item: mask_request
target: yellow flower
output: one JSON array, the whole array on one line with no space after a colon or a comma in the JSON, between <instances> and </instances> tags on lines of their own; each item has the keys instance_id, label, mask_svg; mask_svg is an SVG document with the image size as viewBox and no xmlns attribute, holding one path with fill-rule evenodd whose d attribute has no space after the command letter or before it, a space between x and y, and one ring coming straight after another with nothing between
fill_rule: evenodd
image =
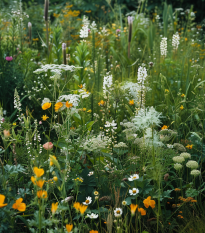
<instances>
[{"instance_id":1,"label":"yellow flower","mask_svg":"<svg viewBox=\"0 0 205 233\"><path fill-rule=\"evenodd\" d=\"M46 115L44 115L41 117L44 122L45 120L46 122L47 118L50 118Z\"/></svg>"},{"instance_id":2,"label":"yellow flower","mask_svg":"<svg viewBox=\"0 0 205 233\"><path fill-rule=\"evenodd\" d=\"M138 207L137 203L135 206L135 204L131 204L130 207L132 215L134 215L136 211L136 210Z\"/></svg>"},{"instance_id":3,"label":"yellow flower","mask_svg":"<svg viewBox=\"0 0 205 233\"><path fill-rule=\"evenodd\" d=\"M16 122L15 123L14 121L13 126L16 126Z\"/></svg>"},{"instance_id":4,"label":"yellow flower","mask_svg":"<svg viewBox=\"0 0 205 233\"><path fill-rule=\"evenodd\" d=\"M74 209L75 208L78 212L80 208L80 203L79 202L75 202L73 205Z\"/></svg>"},{"instance_id":5,"label":"yellow flower","mask_svg":"<svg viewBox=\"0 0 205 233\"><path fill-rule=\"evenodd\" d=\"M104 106L105 102L106 101L101 100L98 104L100 106Z\"/></svg>"},{"instance_id":6,"label":"yellow flower","mask_svg":"<svg viewBox=\"0 0 205 233\"><path fill-rule=\"evenodd\" d=\"M54 176L53 179L56 183L58 181L58 177L56 176Z\"/></svg>"},{"instance_id":7,"label":"yellow flower","mask_svg":"<svg viewBox=\"0 0 205 233\"><path fill-rule=\"evenodd\" d=\"M0 194L0 208L4 207L5 206L9 204L3 204L5 199L5 196Z\"/></svg>"},{"instance_id":8,"label":"yellow flower","mask_svg":"<svg viewBox=\"0 0 205 233\"><path fill-rule=\"evenodd\" d=\"M165 92L169 92L169 90L167 89L165 89Z\"/></svg>"},{"instance_id":9,"label":"yellow flower","mask_svg":"<svg viewBox=\"0 0 205 233\"><path fill-rule=\"evenodd\" d=\"M61 102L59 102L55 104L55 112L58 112L59 109L63 107L63 103Z\"/></svg>"},{"instance_id":10,"label":"yellow flower","mask_svg":"<svg viewBox=\"0 0 205 233\"><path fill-rule=\"evenodd\" d=\"M161 130L168 129L168 127L169 126L165 125L161 128Z\"/></svg>"},{"instance_id":11,"label":"yellow flower","mask_svg":"<svg viewBox=\"0 0 205 233\"><path fill-rule=\"evenodd\" d=\"M186 94L182 94L181 97L184 97L185 95Z\"/></svg>"},{"instance_id":12,"label":"yellow flower","mask_svg":"<svg viewBox=\"0 0 205 233\"><path fill-rule=\"evenodd\" d=\"M26 210L26 205L27 204L23 203L22 204L23 198L20 198L16 200L16 201L12 206L13 209L17 209L17 210L22 212Z\"/></svg>"},{"instance_id":13,"label":"yellow flower","mask_svg":"<svg viewBox=\"0 0 205 233\"><path fill-rule=\"evenodd\" d=\"M73 105L74 104L70 103L67 101L65 105L66 105L67 108L71 108Z\"/></svg>"},{"instance_id":14,"label":"yellow flower","mask_svg":"<svg viewBox=\"0 0 205 233\"><path fill-rule=\"evenodd\" d=\"M87 111L87 113L91 113L93 111L91 109Z\"/></svg>"},{"instance_id":15,"label":"yellow flower","mask_svg":"<svg viewBox=\"0 0 205 233\"><path fill-rule=\"evenodd\" d=\"M46 199L47 197L47 191L43 190L39 190L41 191L37 191L37 194L38 198L42 198Z\"/></svg>"},{"instance_id":16,"label":"yellow flower","mask_svg":"<svg viewBox=\"0 0 205 233\"><path fill-rule=\"evenodd\" d=\"M81 203L79 210L82 215L83 215L86 210L88 206L86 205L82 205Z\"/></svg>"},{"instance_id":17,"label":"yellow flower","mask_svg":"<svg viewBox=\"0 0 205 233\"><path fill-rule=\"evenodd\" d=\"M181 191L181 189L177 188L173 189L176 191Z\"/></svg>"},{"instance_id":18,"label":"yellow flower","mask_svg":"<svg viewBox=\"0 0 205 233\"><path fill-rule=\"evenodd\" d=\"M45 180L40 180L36 182L37 186L41 188L42 188L45 182Z\"/></svg>"},{"instance_id":19,"label":"yellow flower","mask_svg":"<svg viewBox=\"0 0 205 233\"><path fill-rule=\"evenodd\" d=\"M42 106L42 109L45 110L51 107L51 103L47 102L48 103L44 103Z\"/></svg>"},{"instance_id":20,"label":"yellow flower","mask_svg":"<svg viewBox=\"0 0 205 233\"><path fill-rule=\"evenodd\" d=\"M189 145L189 143L186 147L186 148L191 149L192 149L193 145Z\"/></svg>"},{"instance_id":21,"label":"yellow flower","mask_svg":"<svg viewBox=\"0 0 205 233\"><path fill-rule=\"evenodd\" d=\"M50 159L50 166L54 166L52 165L54 164L51 158ZM53 157L56 159L56 157L54 155Z\"/></svg>"},{"instance_id":22,"label":"yellow flower","mask_svg":"<svg viewBox=\"0 0 205 233\"><path fill-rule=\"evenodd\" d=\"M142 208L138 208L138 212L140 212L142 216L146 215L146 210L145 210Z\"/></svg>"},{"instance_id":23,"label":"yellow flower","mask_svg":"<svg viewBox=\"0 0 205 233\"><path fill-rule=\"evenodd\" d=\"M71 232L72 228L73 228L73 224L66 224L66 229L68 233Z\"/></svg>"},{"instance_id":24,"label":"yellow flower","mask_svg":"<svg viewBox=\"0 0 205 233\"><path fill-rule=\"evenodd\" d=\"M181 105L180 108L182 111L184 109L183 105Z\"/></svg>"},{"instance_id":25,"label":"yellow flower","mask_svg":"<svg viewBox=\"0 0 205 233\"><path fill-rule=\"evenodd\" d=\"M36 183L36 179L33 175L31 178L31 180L35 186Z\"/></svg>"},{"instance_id":26,"label":"yellow flower","mask_svg":"<svg viewBox=\"0 0 205 233\"><path fill-rule=\"evenodd\" d=\"M189 39L185 38L185 42L186 41Z\"/></svg>"},{"instance_id":27,"label":"yellow flower","mask_svg":"<svg viewBox=\"0 0 205 233\"><path fill-rule=\"evenodd\" d=\"M83 108L82 111L85 112L86 110L86 108Z\"/></svg>"},{"instance_id":28,"label":"yellow flower","mask_svg":"<svg viewBox=\"0 0 205 233\"><path fill-rule=\"evenodd\" d=\"M52 214L56 214L55 213L58 207L58 202L54 203L52 203L52 205L51 210Z\"/></svg>"},{"instance_id":29,"label":"yellow flower","mask_svg":"<svg viewBox=\"0 0 205 233\"><path fill-rule=\"evenodd\" d=\"M90 233L98 233L98 231L92 230L90 231L88 232Z\"/></svg>"},{"instance_id":30,"label":"yellow flower","mask_svg":"<svg viewBox=\"0 0 205 233\"><path fill-rule=\"evenodd\" d=\"M35 175L39 178L40 177L44 174L44 169L39 169L41 168L34 167L33 172L34 170Z\"/></svg>"},{"instance_id":31,"label":"yellow flower","mask_svg":"<svg viewBox=\"0 0 205 233\"><path fill-rule=\"evenodd\" d=\"M150 206L152 209L155 208L155 201L153 200L151 200L151 196L148 197L148 198L143 201L145 207L148 208Z\"/></svg>"},{"instance_id":32,"label":"yellow flower","mask_svg":"<svg viewBox=\"0 0 205 233\"><path fill-rule=\"evenodd\" d=\"M81 90L83 87L82 83L81 85L78 85L78 86Z\"/></svg>"},{"instance_id":33,"label":"yellow flower","mask_svg":"<svg viewBox=\"0 0 205 233\"><path fill-rule=\"evenodd\" d=\"M134 100L132 99L133 100L129 100L129 105L134 105Z\"/></svg>"}]
</instances>

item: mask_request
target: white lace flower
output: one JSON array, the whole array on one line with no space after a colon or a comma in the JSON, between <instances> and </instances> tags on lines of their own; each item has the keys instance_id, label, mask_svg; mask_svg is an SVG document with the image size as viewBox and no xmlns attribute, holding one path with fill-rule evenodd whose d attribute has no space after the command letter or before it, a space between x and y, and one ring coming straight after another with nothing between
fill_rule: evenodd
<instances>
[{"instance_id":1,"label":"white lace flower","mask_svg":"<svg viewBox=\"0 0 205 233\"><path fill-rule=\"evenodd\" d=\"M185 161L184 157L180 156L176 156L172 158L175 163L181 163Z\"/></svg>"},{"instance_id":2,"label":"white lace flower","mask_svg":"<svg viewBox=\"0 0 205 233\"><path fill-rule=\"evenodd\" d=\"M91 213L90 216L88 213L87 216L88 217L91 219L95 219L98 218L98 214Z\"/></svg>"},{"instance_id":3,"label":"white lace flower","mask_svg":"<svg viewBox=\"0 0 205 233\"><path fill-rule=\"evenodd\" d=\"M186 163L186 167L193 169L199 168L198 167L198 163L195 161L191 160Z\"/></svg>"},{"instance_id":4,"label":"white lace flower","mask_svg":"<svg viewBox=\"0 0 205 233\"><path fill-rule=\"evenodd\" d=\"M128 179L130 181L131 181L139 179L139 175L137 174L133 174L135 175L131 175Z\"/></svg>"},{"instance_id":5,"label":"white lace flower","mask_svg":"<svg viewBox=\"0 0 205 233\"><path fill-rule=\"evenodd\" d=\"M135 188L129 190L129 194L134 196L135 195L139 193L139 189Z\"/></svg>"},{"instance_id":6,"label":"white lace flower","mask_svg":"<svg viewBox=\"0 0 205 233\"><path fill-rule=\"evenodd\" d=\"M183 167L181 164L177 163L175 164L174 165L174 169L179 170Z\"/></svg>"},{"instance_id":7,"label":"white lace flower","mask_svg":"<svg viewBox=\"0 0 205 233\"><path fill-rule=\"evenodd\" d=\"M163 38L162 39L160 43L160 47L161 55L162 56L166 57L167 55L167 38L165 37Z\"/></svg>"},{"instance_id":8,"label":"white lace flower","mask_svg":"<svg viewBox=\"0 0 205 233\"><path fill-rule=\"evenodd\" d=\"M122 213L123 213L121 208L116 208L114 211L115 218L116 217L121 217Z\"/></svg>"},{"instance_id":9,"label":"white lace flower","mask_svg":"<svg viewBox=\"0 0 205 233\"><path fill-rule=\"evenodd\" d=\"M86 201L82 203L85 205L87 205L91 204L92 200L92 199L89 195L87 198L86 196Z\"/></svg>"},{"instance_id":10,"label":"white lace flower","mask_svg":"<svg viewBox=\"0 0 205 233\"><path fill-rule=\"evenodd\" d=\"M195 170L192 170L190 174L196 177L197 176L198 176L202 173L198 170L194 169Z\"/></svg>"},{"instance_id":11,"label":"white lace flower","mask_svg":"<svg viewBox=\"0 0 205 233\"><path fill-rule=\"evenodd\" d=\"M191 156L189 153L185 152L184 152L179 155L185 158L183 159L188 159L189 158L190 160Z\"/></svg>"}]
</instances>

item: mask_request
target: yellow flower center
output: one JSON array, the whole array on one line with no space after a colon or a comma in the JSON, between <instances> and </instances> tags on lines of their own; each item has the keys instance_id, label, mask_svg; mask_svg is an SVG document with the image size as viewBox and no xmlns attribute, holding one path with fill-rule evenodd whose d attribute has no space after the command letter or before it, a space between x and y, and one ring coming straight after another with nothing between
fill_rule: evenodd
<instances>
[{"instance_id":1,"label":"yellow flower center","mask_svg":"<svg viewBox=\"0 0 205 233\"><path fill-rule=\"evenodd\" d=\"M120 210L117 210L116 213L119 214L120 214Z\"/></svg>"},{"instance_id":2,"label":"yellow flower center","mask_svg":"<svg viewBox=\"0 0 205 233\"><path fill-rule=\"evenodd\" d=\"M88 204L89 202L89 200L86 200L85 203Z\"/></svg>"},{"instance_id":3,"label":"yellow flower center","mask_svg":"<svg viewBox=\"0 0 205 233\"><path fill-rule=\"evenodd\" d=\"M136 193L136 190L133 190L133 193Z\"/></svg>"}]
</instances>

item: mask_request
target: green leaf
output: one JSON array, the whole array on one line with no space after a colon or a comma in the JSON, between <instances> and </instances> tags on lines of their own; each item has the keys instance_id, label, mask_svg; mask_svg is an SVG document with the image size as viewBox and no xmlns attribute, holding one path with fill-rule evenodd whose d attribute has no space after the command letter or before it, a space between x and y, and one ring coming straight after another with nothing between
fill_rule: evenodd
<instances>
[{"instance_id":1,"label":"green leaf","mask_svg":"<svg viewBox=\"0 0 205 233\"><path fill-rule=\"evenodd\" d=\"M95 122L93 121L92 121L88 123L87 122L86 126L89 131L91 131L92 127Z\"/></svg>"}]
</instances>

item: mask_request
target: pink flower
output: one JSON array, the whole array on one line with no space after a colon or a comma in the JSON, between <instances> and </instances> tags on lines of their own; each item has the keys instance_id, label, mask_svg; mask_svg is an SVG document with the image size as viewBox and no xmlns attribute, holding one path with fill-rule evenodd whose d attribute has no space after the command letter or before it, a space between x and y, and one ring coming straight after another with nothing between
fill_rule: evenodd
<instances>
[{"instance_id":1,"label":"pink flower","mask_svg":"<svg viewBox=\"0 0 205 233\"><path fill-rule=\"evenodd\" d=\"M53 148L53 146L52 142L48 142L44 144L43 147L44 149L49 150Z\"/></svg>"},{"instance_id":2,"label":"pink flower","mask_svg":"<svg viewBox=\"0 0 205 233\"><path fill-rule=\"evenodd\" d=\"M116 33L120 33L121 31L122 30L118 29L117 28Z\"/></svg>"},{"instance_id":3,"label":"pink flower","mask_svg":"<svg viewBox=\"0 0 205 233\"><path fill-rule=\"evenodd\" d=\"M12 61L13 59L13 57L12 56L4 58L8 61Z\"/></svg>"},{"instance_id":4,"label":"pink flower","mask_svg":"<svg viewBox=\"0 0 205 233\"><path fill-rule=\"evenodd\" d=\"M42 121L39 121L39 124L42 124Z\"/></svg>"}]
</instances>

